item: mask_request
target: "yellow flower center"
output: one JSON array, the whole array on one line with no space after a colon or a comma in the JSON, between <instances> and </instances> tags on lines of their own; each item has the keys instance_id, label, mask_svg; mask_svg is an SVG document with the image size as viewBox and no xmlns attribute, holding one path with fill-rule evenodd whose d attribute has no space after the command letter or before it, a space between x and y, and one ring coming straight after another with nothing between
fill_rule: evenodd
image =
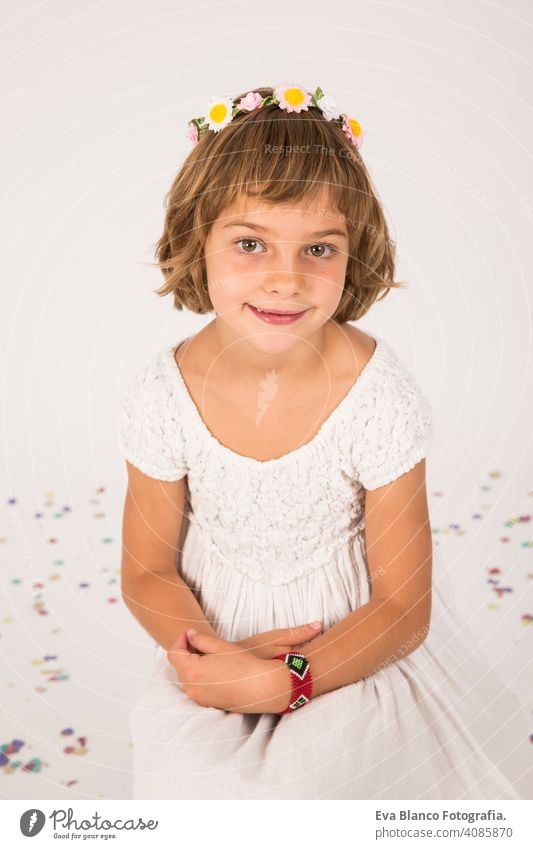
<instances>
[{"instance_id":1,"label":"yellow flower center","mask_svg":"<svg viewBox=\"0 0 533 849\"><path fill-rule=\"evenodd\" d=\"M228 112L227 107L223 104L215 104L210 111L210 117L213 122L217 123L221 123L225 118Z\"/></svg>"},{"instance_id":2,"label":"yellow flower center","mask_svg":"<svg viewBox=\"0 0 533 849\"><path fill-rule=\"evenodd\" d=\"M362 130L361 125L353 118L349 118L348 123L353 134L357 137L361 134Z\"/></svg>"},{"instance_id":3,"label":"yellow flower center","mask_svg":"<svg viewBox=\"0 0 533 849\"><path fill-rule=\"evenodd\" d=\"M292 106L297 106L301 104L304 100L304 96L302 90L297 88L290 88L285 91L284 95L287 102Z\"/></svg>"}]
</instances>

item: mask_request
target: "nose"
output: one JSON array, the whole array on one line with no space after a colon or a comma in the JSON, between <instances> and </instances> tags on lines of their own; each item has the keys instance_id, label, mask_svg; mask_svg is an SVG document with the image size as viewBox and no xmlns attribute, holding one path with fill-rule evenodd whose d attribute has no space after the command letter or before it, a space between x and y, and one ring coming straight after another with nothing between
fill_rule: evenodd
<instances>
[{"instance_id":1,"label":"nose","mask_svg":"<svg viewBox=\"0 0 533 849\"><path fill-rule=\"evenodd\" d=\"M279 256L273 260L271 267L265 273L265 277L263 283L263 288L267 293L279 294L285 298L303 292L306 286L305 277L305 271L297 257L294 257L290 249L284 257Z\"/></svg>"},{"instance_id":2,"label":"nose","mask_svg":"<svg viewBox=\"0 0 533 849\"><path fill-rule=\"evenodd\" d=\"M271 275L263 286L263 290L271 294L278 294L285 299L298 294L302 292L304 287L301 275L282 273L277 272Z\"/></svg>"}]
</instances>

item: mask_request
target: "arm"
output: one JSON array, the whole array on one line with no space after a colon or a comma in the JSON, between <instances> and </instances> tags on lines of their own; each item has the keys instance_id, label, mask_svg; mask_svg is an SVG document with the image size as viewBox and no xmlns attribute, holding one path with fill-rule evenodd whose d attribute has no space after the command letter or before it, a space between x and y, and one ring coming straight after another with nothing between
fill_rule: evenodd
<instances>
[{"instance_id":1,"label":"arm","mask_svg":"<svg viewBox=\"0 0 533 849\"><path fill-rule=\"evenodd\" d=\"M121 588L122 597L129 610L158 644L168 651L180 633L189 628L196 628L212 635L216 634L193 593L177 572L178 547L185 504L185 478L170 482L155 479L145 474L127 461L128 485L123 514Z\"/></svg>"},{"instance_id":2,"label":"arm","mask_svg":"<svg viewBox=\"0 0 533 849\"><path fill-rule=\"evenodd\" d=\"M351 613L305 647L304 652L310 663L314 684L313 696L317 696L367 677L408 654L419 646L428 634L431 610L432 545L425 483L425 460L421 460L414 468L391 483L365 493L365 537L372 600ZM207 660L190 667L186 657L178 656L176 664L184 676L187 693L201 704L247 713L281 712L288 706L292 688L291 674L282 660L255 660L254 665L234 652L234 645L199 633L193 640L193 645L206 653ZM210 662L209 654L217 655L214 667Z\"/></svg>"},{"instance_id":3,"label":"arm","mask_svg":"<svg viewBox=\"0 0 533 849\"><path fill-rule=\"evenodd\" d=\"M309 660L314 681L315 696L357 681L372 674L416 649L428 635L431 610L432 546L425 481L425 459L391 483L366 492L365 507L365 536L369 571L372 588L370 601L348 615L310 643L304 652ZM280 670L278 681L280 689L286 680L286 670ZM278 691L280 702L287 696L285 707L288 702L288 694Z\"/></svg>"},{"instance_id":4,"label":"arm","mask_svg":"<svg viewBox=\"0 0 533 849\"><path fill-rule=\"evenodd\" d=\"M185 583L177 571L178 549L185 505L185 477L169 483L146 475L126 460L128 476L128 488L123 511L121 589L122 597L128 609L158 644L168 651L182 633L191 628L216 637L217 633L210 623L192 591ZM274 654L312 637L316 630L306 625L252 635L235 643L260 657L271 658Z\"/></svg>"}]
</instances>

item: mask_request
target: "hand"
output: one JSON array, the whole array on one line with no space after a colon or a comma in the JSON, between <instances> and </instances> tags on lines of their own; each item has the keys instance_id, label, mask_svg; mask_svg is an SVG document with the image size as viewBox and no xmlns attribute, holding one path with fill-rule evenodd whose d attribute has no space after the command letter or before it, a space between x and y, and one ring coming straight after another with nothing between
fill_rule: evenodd
<instances>
[{"instance_id":1,"label":"hand","mask_svg":"<svg viewBox=\"0 0 533 849\"><path fill-rule=\"evenodd\" d=\"M182 632L167 653L167 658L176 671L183 691L199 705L243 713L281 712L289 704L292 688L290 671L282 660L264 660L240 645L208 634ZM188 644L204 653L196 654L189 650Z\"/></svg>"},{"instance_id":2,"label":"hand","mask_svg":"<svg viewBox=\"0 0 533 849\"><path fill-rule=\"evenodd\" d=\"M276 655L292 651L300 651L305 645L322 632L322 624L315 628L309 624L288 628L276 629L256 634L237 642L238 645L252 652L262 659L273 659Z\"/></svg>"}]
</instances>

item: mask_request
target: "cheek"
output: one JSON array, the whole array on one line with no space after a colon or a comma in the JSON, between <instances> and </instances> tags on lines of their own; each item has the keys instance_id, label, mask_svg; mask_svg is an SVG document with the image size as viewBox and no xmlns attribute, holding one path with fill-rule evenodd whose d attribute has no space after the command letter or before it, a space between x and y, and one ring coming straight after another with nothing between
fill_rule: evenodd
<instances>
[{"instance_id":1,"label":"cheek","mask_svg":"<svg viewBox=\"0 0 533 849\"><path fill-rule=\"evenodd\" d=\"M230 250L225 250L210 258L213 260L206 263L209 292L213 305L217 303L221 305L232 304L246 300L246 296L256 284L256 276L249 268L243 269L243 263L235 258Z\"/></svg>"},{"instance_id":2,"label":"cheek","mask_svg":"<svg viewBox=\"0 0 533 849\"><path fill-rule=\"evenodd\" d=\"M345 279L345 275L340 274L337 272L326 277L325 276L321 282L322 297L326 305L334 307L338 304L343 294Z\"/></svg>"}]
</instances>

